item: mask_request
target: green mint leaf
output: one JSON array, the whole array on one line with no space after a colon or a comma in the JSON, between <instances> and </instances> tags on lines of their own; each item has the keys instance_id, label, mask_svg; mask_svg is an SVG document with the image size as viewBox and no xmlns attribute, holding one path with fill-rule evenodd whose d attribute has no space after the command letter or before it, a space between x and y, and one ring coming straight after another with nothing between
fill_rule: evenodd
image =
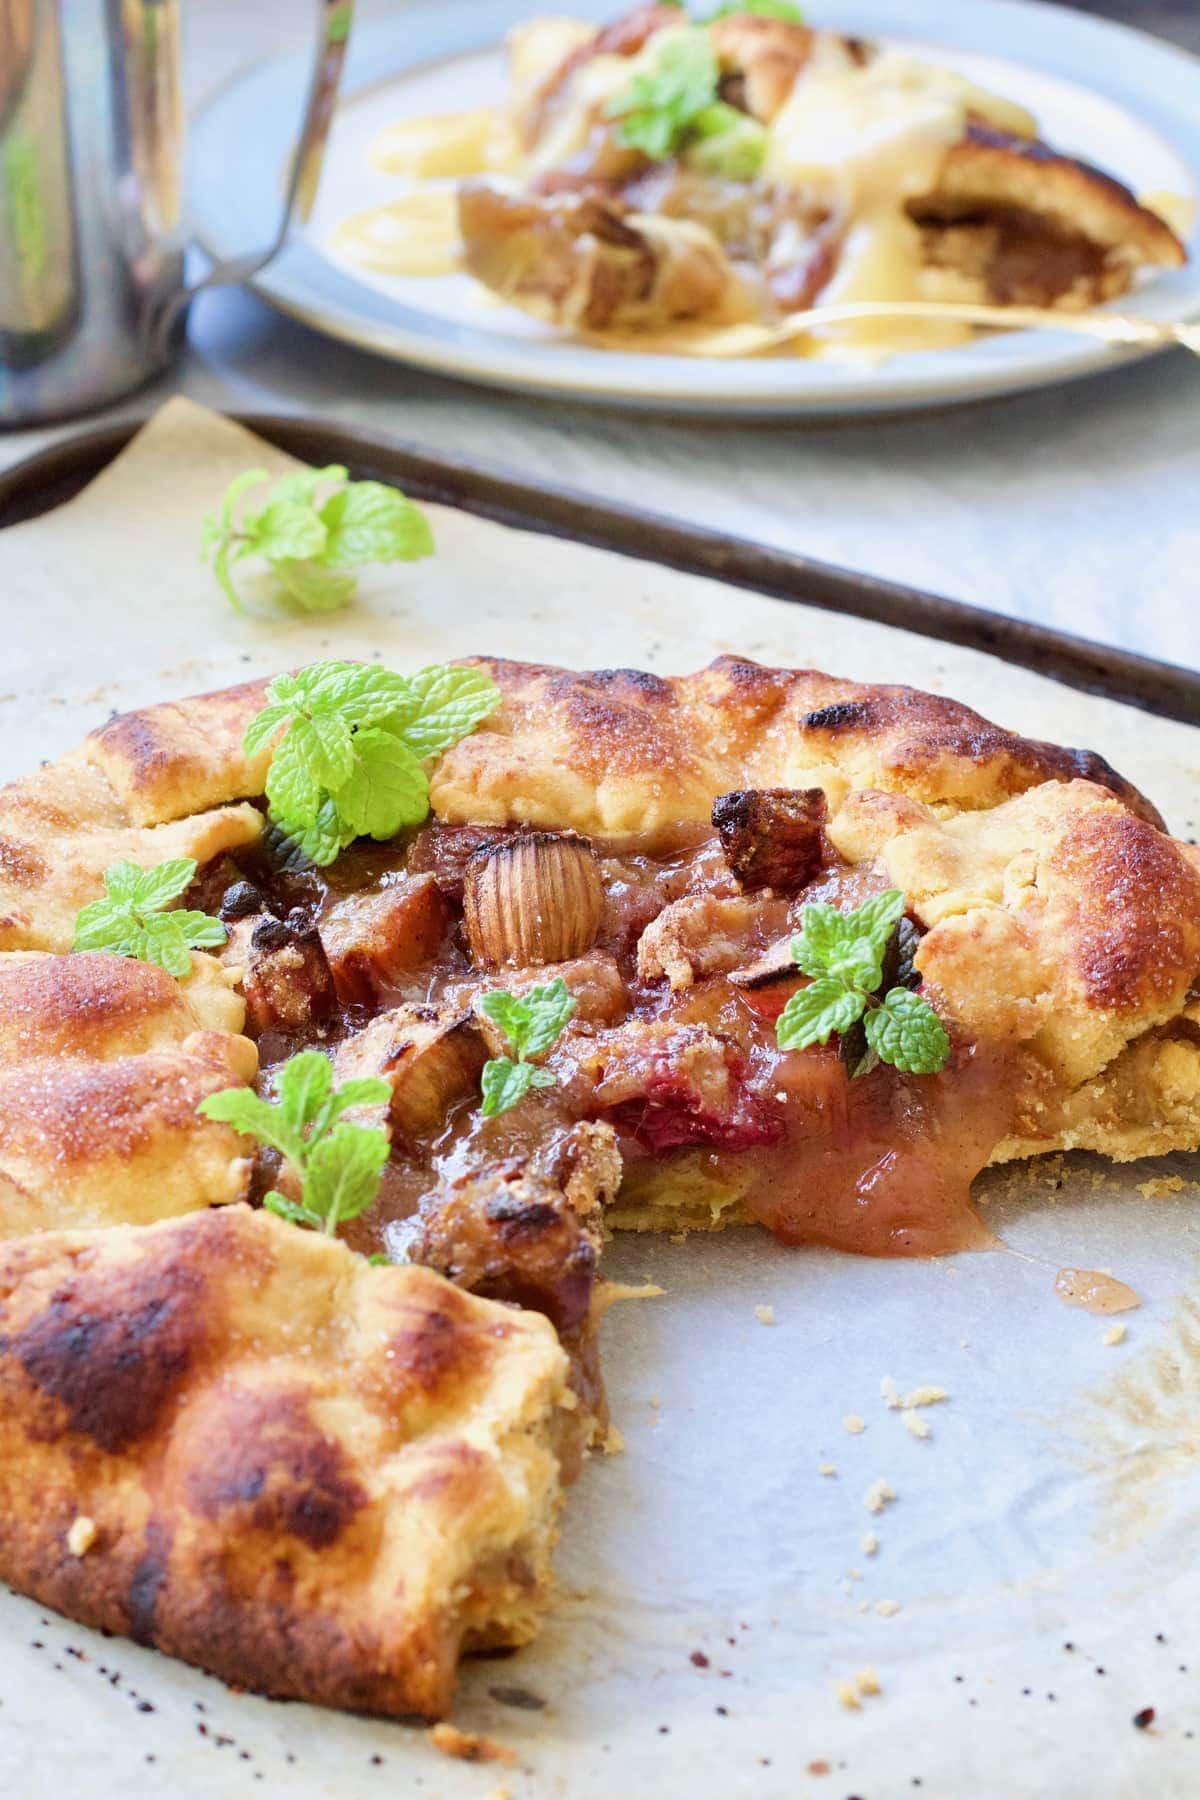
<instances>
[{"instance_id":1,"label":"green mint leaf","mask_svg":"<svg viewBox=\"0 0 1200 1800\"><path fill-rule=\"evenodd\" d=\"M355 581L352 575L325 567L318 561L281 558L272 563L273 572L288 602L299 612L315 615L332 613L342 610L352 597L355 590Z\"/></svg>"},{"instance_id":2,"label":"green mint leaf","mask_svg":"<svg viewBox=\"0 0 1200 1800\"><path fill-rule=\"evenodd\" d=\"M200 557L211 561L217 581L236 610L245 611L232 576L232 563L247 556L262 558L270 566L284 602L294 610L317 614L337 611L351 600L356 585L348 570L366 563L414 559L433 553L432 533L423 512L397 489L378 482L350 482L344 465L329 465L322 468L296 471L275 482L263 507L253 511L238 507L246 490L268 479L265 470L248 471L229 486L218 514L203 520Z\"/></svg>"},{"instance_id":3,"label":"green mint leaf","mask_svg":"<svg viewBox=\"0 0 1200 1800\"><path fill-rule=\"evenodd\" d=\"M904 894L898 890L889 890L847 913L825 903L816 903L805 906L801 933L792 940L791 954L803 972L813 977L830 975L872 993L882 979L882 959L896 922L904 911Z\"/></svg>"},{"instance_id":4,"label":"green mint leaf","mask_svg":"<svg viewBox=\"0 0 1200 1800\"><path fill-rule=\"evenodd\" d=\"M392 1259L386 1254L377 1252L370 1255L366 1259L369 1265L373 1267L388 1267L392 1266Z\"/></svg>"},{"instance_id":5,"label":"green mint leaf","mask_svg":"<svg viewBox=\"0 0 1200 1800\"><path fill-rule=\"evenodd\" d=\"M278 678L267 692L269 700L287 700L297 713L313 714L330 711L338 712L351 727L383 723L392 712L410 701L410 681L378 665L326 660L309 665L293 677L282 678L289 685L281 692L276 692Z\"/></svg>"},{"instance_id":6,"label":"green mint leaf","mask_svg":"<svg viewBox=\"0 0 1200 1800\"><path fill-rule=\"evenodd\" d=\"M502 1030L517 1058L522 1061L542 1055L554 1045L578 1005L560 976L548 984L534 987L518 997L504 990L493 990L480 1001L482 1011Z\"/></svg>"},{"instance_id":7,"label":"green mint leaf","mask_svg":"<svg viewBox=\"0 0 1200 1800\"><path fill-rule=\"evenodd\" d=\"M181 895L195 878L197 867L196 859L188 857L167 860L150 869L137 869L133 884L132 901L140 910L156 912ZM120 879L122 883L129 879L127 872L136 866L125 862L112 867L122 871ZM107 878L111 871L106 871L106 884Z\"/></svg>"},{"instance_id":8,"label":"green mint leaf","mask_svg":"<svg viewBox=\"0 0 1200 1800\"><path fill-rule=\"evenodd\" d=\"M350 776L355 766L358 744L344 713L330 709L313 710L310 718L295 721L291 731L299 734L303 751L319 782L330 791L336 791Z\"/></svg>"},{"instance_id":9,"label":"green mint leaf","mask_svg":"<svg viewBox=\"0 0 1200 1800\"><path fill-rule=\"evenodd\" d=\"M301 468L279 479L272 491L273 499L294 502L310 506L314 504L317 487L327 485L342 486L348 481L349 471L344 465L331 464L320 468Z\"/></svg>"},{"instance_id":10,"label":"green mint leaf","mask_svg":"<svg viewBox=\"0 0 1200 1800\"><path fill-rule=\"evenodd\" d=\"M76 918L71 948L80 951L104 951L156 964L179 979L191 972L191 947L218 947L226 941L227 931L221 922L195 910L163 910L185 890L195 876L197 864L193 858L171 859L148 870L128 861L111 864L104 874L105 896L81 909Z\"/></svg>"},{"instance_id":11,"label":"green mint leaf","mask_svg":"<svg viewBox=\"0 0 1200 1800\"><path fill-rule=\"evenodd\" d=\"M352 1106L387 1102L391 1094L390 1084L379 1078L360 1078L334 1090L331 1064L319 1051L305 1051L288 1060L278 1075L276 1099L268 1101L246 1088L225 1089L201 1102L200 1112L258 1140L283 1155L301 1186L300 1203L276 1193L263 1202L289 1221L334 1233L342 1222L358 1215L374 1200L389 1153L388 1135L383 1130L342 1120L340 1115Z\"/></svg>"},{"instance_id":12,"label":"green mint leaf","mask_svg":"<svg viewBox=\"0 0 1200 1800\"><path fill-rule=\"evenodd\" d=\"M892 988L880 1006L867 1013L864 1023L868 1043L881 1060L903 1072L921 1074L935 1073L944 1067L950 1055L950 1038L935 1011L921 996L904 987Z\"/></svg>"},{"instance_id":13,"label":"green mint leaf","mask_svg":"<svg viewBox=\"0 0 1200 1800\"><path fill-rule=\"evenodd\" d=\"M905 895L899 890L893 889L872 897L848 916L854 921L861 936L870 944L873 961L881 966L886 949L895 929L905 912Z\"/></svg>"},{"instance_id":14,"label":"green mint leaf","mask_svg":"<svg viewBox=\"0 0 1200 1800\"><path fill-rule=\"evenodd\" d=\"M777 1020L776 1035L779 1048L786 1050L803 1050L815 1044L826 1044L832 1034L848 1030L863 1014L866 1004L865 996L855 992L834 976L822 975L792 995Z\"/></svg>"},{"instance_id":15,"label":"green mint leaf","mask_svg":"<svg viewBox=\"0 0 1200 1800\"><path fill-rule=\"evenodd\" d=\"M499 691L482 671L438 665L410 679L378 667L328 660L273 680L266 691L266 704L244 732L243 745L250 755L274 743L264 786L272 819L317 866L327 866L356 835L389 838L404 827L420 823L428 814L428 781L419 761L459 740L499 703Z\"/></svg>"},{"instance_id":16,"label":"green mint leaf","mask_svg":"<svg viewBox=\"0 0 1200 1800\"><path fill-rule=\"evenodd\" d=\"M387 1080L377 1077L363 1077L350 1079L330 1097L329 1105L332 1109L330 1116L331 1122L350 1108L386 1104L392 1099L392 1088Z\"/></svg>"},{"instance_id":17,"label":"green mint leaf","mask_svg":"<svg viewBox=\"0 0 1200 1800\"><path fill-rule=\"evenodd\" d=\"M280 829L315 867L326 867L333 863L343 848L353 841L356 833L340 819L334 802L327 796L319 805L315 819L306 823L292 821L285 815L272 814Z\"/></svg>"},{"instance_id":18,"label":"green mint leaf","mask_svg":"<svg viewBox=\"0 0 1200 1800\"><path fill-rule=\"evenodd\" d=\"M342 1222L358 1216L372 1203L378 1191L383 1168L389 1157L389 1143L382 1131L342 1121L313 1144L308 1156L303 1185L304 1205L324 1218L324 1231L333 1235Z\"/></svg>"},{"instance_id":19,"label":"green mint leaf","mask_svg":"<svg viewBox=\"0 0 1200 1800\"><path fill-rule=\"evenodd\" d=\"M240 554L258 554L271 562L285 558L319 558L325 549L328 534L324 524L308 505L295 501L273 499L253 520L244 522L244 541Z\"/></svg>"},{"instance_id":20,"label":"green mint leaf","mask_svg":"<svg viewBox=\"0 0 1200 1800\"><path fill-rule=\"evenodd\" d=\"M243 749L246 755L253 756L272 738L282 725L290 722L293 716L291 707L284 703L266 705L255 717L247 727L243 737Z\"/></svg>"},{"instance_id":21,"label":"green mint leaf","mask_svg":"<svg viewBox=\"0 0 1200 1800\"><path fill-rule=\"evenodd\" d=\"M224 923L219 919L194 910L176 909L162 915L164 921L178 929L186 943L192 948L219 948L226 943L228 934Z\"/></svg>"},{"instance_id":22,"label":"green mint leaf","mask_svg":"<svg viewBox=\"0 0 1200 1800\"><path fill-rule=\"evenodd\" d=\"M634 75L627 89L610 100L605 109L607 116L617 119L616 137L626 147L640 150L652 160L663 160L677 149L697 116L718 98L719 69L716 56L706 31L696 29L673 35L662 43L647 68Z\"/></svg>"},{"instance_id":23,"label":"green mint leaf","mask_svg":"<svg viewBox=\"0 0 1200 1800\"><path fill-rule=\"evenodd\" d=\"M266 778L265 789L272 818L292 831L293 827L306 828L316 824L323 797L321 781L313 765L313 755L320 747L306 720L295 720L274 750Z\"/></svg>"},{"instance_id":24,"label":"green mint leaf","mask_svg":"<svg viewBox=\"0 0 1200 1800\"><path fill-rule=\"evenodd\" d=\"M454 665L432 665L408 679L409 705L397 707L387 720L389 728L398 732L416 756L423 758L440 753L469 734L500 704L500 691L484 670Z\"/></svg>"},{"instance_id":25,"label":"green mint leaf","mask_svg":"<svg viewBox=\"0 0 1200 1800\"><path fill-rule=\"evenodd\" d=\"M352 767L345 781L336 790L335 803L340 817L358 834L386 840L406 826L419 824L429 812L429 784L421 764L406 745L390 731L368 726L354 734Z\"/></svg>"},{"instance_id":26,"label":"green mint leaf","mask_svg":"<svg viewBox=\"0 0 1200 1800\"><path fill-rule=\"evenodd\" d=\"M95 951L121 955L133 954L129 948L133 928L125 909L114 907L109 900L101 899L87 905L77 914L72 944L73 951Z\"/></svg>"},{"instance_id":27,"label":"green mint leaf","mask_svg":"<svg viewBox=\"0 0 1200 1800\"><path fill-rule=\"evenodd\" d=\"M716 10L706 16L702 23L709 24L726 17L746 14L798 24L803 23L805 18L804 11L790 0L726 0Z\"/></svg>"},{"instance_id":28,"label":"green mint leaf","mask_svg":"<svg viewBox=\"0 0 1200 1800\"><path fill-rule=\"evenodd\" d=\"M208 1096L200 1103L198 1110L203 1116L227 1125L240 1134L257 1138L259 1142L277 1151L296 1167L303 1163L304 1141L301 1133L280 1108L259 1097L251 1088L237 1087L218 1091Z\"/></svg>"},{"instance_id":29,"label":"green mint leaf","mask_svg":"<svg viewBox=\"0 0 1200 1800\"><path fill-rule=\"evenodd\" d=\"M539 1072L532 1064L513 1061L507 1058L497 1058L486 1062L481 1075L482 1098L481 1112L486 1116L497 1116L510 1110L520 1102L535 1083L535 1077Z\"/></svg>"},{"instance_id":30,"label":"green mint leaf","mask_svg":"<svg viewBox=\"0 0 1200 1800\"><path fill-rule=\"evenodd\" d=\"M374 562L409 561L432 555L434 548L432 532L423 511L396 488L372 480L353 483L330 497L321 509L320 518L328 536L321 560L331 569L351 568Z\"/></svg>"},{"instance_id":31,"label":"green mint leaf","mask_svg":"<svg viewBox=\"0 0 1200 1800\"><path fill-rule=\"evenodd\" d=\"M333 1091L333 1072L329 1060L317 1050L297 1053L284 1064L277 1082L276 1102L290 1127L300 1131L313 1122Z\"/></svg>"},{"instance_id":32,"label":"green mint leaf","mask_svg":"<svg viewBox=\"0 0 1200 1800\"><path fill-rule=\"evenodd\" d=\"M763 166L768 141L765 127L752 116L718 100L697 115L692 122L690 139L682 155L688 166L721 179L745 182L757 177Z\"/></svg>"}]
</instances>

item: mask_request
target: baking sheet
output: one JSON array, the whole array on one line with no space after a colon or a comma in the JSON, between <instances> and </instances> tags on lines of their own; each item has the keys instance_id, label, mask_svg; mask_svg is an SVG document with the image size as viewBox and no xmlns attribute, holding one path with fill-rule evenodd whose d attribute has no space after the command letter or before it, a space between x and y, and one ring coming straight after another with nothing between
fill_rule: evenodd
<instances>
[{"instance_id":1,"label":"baking sheet","mask_svg":"<svg viewBox=\"0 0 1200 1800\"><path fill-rule=\"evenodd\" d=\"M512 1658L467 1664L457 1721L512 1748L515 1765L450 1763L416 1729L243 1696L153 1653L82 1630L8 1594L0 1602L0 1794L56 1796L76 1785L96 1800L161 1792L182 1800L287 1792L298 1800L402 1794L441 1796L847 1796L1194 1796L1200 1789L1200 1575L1196 1570L1200 1453L1197 1159L1180 1157L1114 1174L1088 1159L1049 1161L981 1183L1006 1251L926 1263L886 1263L781 1248L755 1230L711 1241L619 1240L608 1258L612 1275L660 1282L664 1298L616 1308L606 1326L606 1370L625 1453L594 1462L570 1497L559 1558L564 1600L537 1644ZM724 590L716 583L434 507L438 555L425 564L364 574L355 610L330 621L236 617L197 558L200 520L238 471L290 461L229 423L177 400L70 506L0 538L8 645L0 678L0 775L8 777L68 747L108 712L330 655L380 655L399 669L475 649L568 663L686 670L723 650L948 691L1025 732L1098 748L1159 800L1176 830L1194 836L1200 733L905 632ZM1052 1294L1062 1264L1110 1268L1145 1297L1120 1346L1104 1343L1107 1321L1061 1307ZM922 1412L932 1435L917 1440L879 1396L885 1376L903 1390L934 1382L951 1398ZM846 1710L834 1687L871 1667L883 1691ZM898 1496L876 1518L863 1497L882 1478ZM1134 1191L1167 1175L1173 1192Z\"/></svg>"}]
</instances>

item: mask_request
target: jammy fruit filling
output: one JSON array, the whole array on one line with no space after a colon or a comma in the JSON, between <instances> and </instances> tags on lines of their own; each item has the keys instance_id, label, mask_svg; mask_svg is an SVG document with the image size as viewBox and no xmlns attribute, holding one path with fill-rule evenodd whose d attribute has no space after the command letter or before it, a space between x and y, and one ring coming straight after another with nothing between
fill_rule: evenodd
<instances>
[{"instance_id":1,"label":"jammy fruit filling","mask_svg":"<svg viewBox=\"0 0 1200 1800\"><path fill-rule=\"evenodd\" d=\"M803 1048L789 1047L788 1008L829 977L805 975L792 949L812 910L850 915L870 902L893 906L876 988L921 997L911 958L921 933L876 865L846 865L827 841L820 790L762 790L719 796L710 829L682 827L671 843L590 839L571 832L431 823L384 845L352 846L319 871L270 830L256 851L218 859L202 871L187 902L226 920L230 935L225 955L243 966L249 1030L259 1041L261 1091L269 1095L279 1066L303 1047L326 1050L339 1080L380 1075L389 1085L390 1158L376 1202L344 1229L354 1248L395 1258L415 1253L472 1274L477 1289L539 1306L567 1333L587 1316L600 1205L616 1224L698 1228L753 1218L788 1243L814 1242L879 1255L930 1254L990 1241L969 1200L970 1183L1010 1126L1020 1071L923 1007L947 1043L939 1062L920 1073L878 1056L866 1039L876 998L858 1002L858 1016ZM544 1053L515 1057L503 1021L531 995L536 1009L558 994L564 1019ZM259 1191L279 1182L279 1158L259 1152ZM485 1068L520 1095L490 1107Z\"/></svg>"}]
</instances>

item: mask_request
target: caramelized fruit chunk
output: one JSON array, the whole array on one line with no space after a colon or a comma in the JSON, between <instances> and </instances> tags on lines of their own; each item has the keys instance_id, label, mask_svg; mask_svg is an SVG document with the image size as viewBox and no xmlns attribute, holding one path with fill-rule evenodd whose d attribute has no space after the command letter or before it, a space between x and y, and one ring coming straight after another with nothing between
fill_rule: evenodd
<instances>
[{"instance_id":1,"label":"caramelized fruit chunk","mask_svg":"<svg viewBox=\"0 0 1200 1800\"><path fill-rule=\"evenodd\" d=\"M339 998L343 1005L375 1006L389 986L407 971L435 957L449 923L449 910L432 873L402 877L378 888L347 895L334 901L321 921L320 931Z\"/></svg>"},{"instance_id":2,"label":"caramelized fruit chunk","mask_svg":"<svg viewBox=\"0 0 1200 1800\"><path fill-rule=\"evenodd\" d=\"M826 815L825 795L820 788L804 790L778 789L732 791L717 797L712 809L712 823L718 833L725 859L744 888L770 887L789 893L798 890L815 876L826 859L823 827Z\"/></svg>"},{"instance_id":3,"label":"caramelized fruit chunk","mask_svg":"<svg viewBox=\"0 0 1200 1800\"><path fill-rule=\"evenodd\" d=\"M337 1005L334 984L319 935L302 912L294 911L284 921L269 913L252 914L232 921L223 960L241 962L249 1033L256 1037L271 1029L289 1033L318 1029L330 1019Z\"/></svg>"},{"instance_id":4,"label":"caramelized fruit chunk","mask_svg":"<svg viewBox=\"0 0 1200 1800\"><path fill-rule=\"evenodd\" d=\"M393 1088L387 1114L396 1141L408 1147L439 1132L451 1108L477 1089L486 1054L483 1042L471 1019L459 1010L421 1005L405 1005L381 1014L337 1049L334 1067L339 1084L356 1077L379 1076Z\"/></svg>"}]
</instances>

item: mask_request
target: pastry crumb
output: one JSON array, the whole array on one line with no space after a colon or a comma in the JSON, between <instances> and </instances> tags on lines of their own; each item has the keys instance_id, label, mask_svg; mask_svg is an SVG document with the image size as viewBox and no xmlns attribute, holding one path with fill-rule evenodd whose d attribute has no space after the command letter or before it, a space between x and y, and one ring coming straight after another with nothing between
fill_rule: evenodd
<instances>
[{"instance_id":1,"label":"pastry crumb","mask_svg":"<svg viewBox=\"0 0 1200 1800\"><path fill-rule=\"evenodd\" d=\"M429 1730L429 1738L434 1747L444 1755L468 1762L486 1762L497 1761L507 1764L515 1764L519 1758L512 1748L483 1735L465 1732L444 1720Z\"/></svg>"},{"instance_id":2,"label":"pastry crumb","mask_svg":"<svg viewBox=\"0 0 1200 1800\"><path fill-rule=\"evenodd\" d=\"M875 1601L874 1608L875 1613L882 1617L890 1617L898 1614L901 1610L900 1604L894 1601L885 1599Z\"/></svg>"},{"instance_id":3,"label":"pastry crumb","mask_svg":"<svg viewBox=\"0 0 1200 1800\"><path fill-rule=\"evenodd\" d=\"M777 1321L774 1309L771 1305L760 1304L755 1306L755 1316L759 1323L768 1326L775 1325Z\"/></svg>"},{"instance_id":4,"label":"pastry crumb","mask_svg":"<svg viewBox=\"0 0 1200 1800\"><path fill-rule=\"evenodd\" d=\"M865 1555L872 1556L877 1553L879 1546L879 1539L875 1533L869 1531L864 1533L860 1541L860 1548Z\"/></svg>"},{"instance_id":5,"label":"pastry crumb","mask_svg":"<svg viewBox=\"0 0 1200 1800\"><path fill-rule=\"evenodd\" d=\"M862 1699L882 1694L882 1687L877 1671L870 1665L856 1672L853 1677L840 1679L833 1684L839 1703L848 1710L855 1711L861 1710Z\"/></svg>"},{"instance_id":6,"label":"pastry crumb","mask_svg":"<svg viewBox=\"0 0 1200 1800\"><path fill-rule=\"evenodd\" d=\"M886 1479L880 1478L870 1485L864 1496L864 1504L869 1513L876 1514L882 1512L886 1505L896 1500L897 1496L896 1491Z\"/></svg>"},{"instance_id":7,"label":"pastry crumb","mask_svg":"<svg viewBox=\"0 0 1200 1800\"><path fill-rule=\"evenodd\" d=\"M854 1414L848 1414L843 1417L842 1422L843 1430L852 1435L860 1435L866 1428L866 1422L861 1416Z\"/></svg>"},{"instance_id":8,"label":"pastry crumb","mask_svg":"<svg viewBox=\"0 0 1200 1800\"><path fill-rule=\"evenodd\" d=\"M915 1408L905 1408L901 1414L902 1422L909 1434L918 1439L928 1439L930 1435L930 1427Z\"/></svg>"},{"instance_id":9,"label":"pastry crumb","mask_svg":"<svg viewBox=\"0 0 1200 1800\"><path fill-rule=\"evenodd\" d=\"M1185 1185L1182 1177L1177 1174L1149 1179L1138 1185L1136 1191L1146 1199L1164 1198L1181 1192Z\"/></svg>"},{"instance_id":10,"label":"pastry crumb","mask_svg":"<svg viewBox=\"0 0 1200 1800\"><path fill-rule=\"evenodd\" d=\"M908 1410L924 1407L948 1400L950 1396L946 1389L935 1385L925 1385L914 1389L900 1398L899 1405L902 1410Z\"/></svg>"},{"instance_id":11,"label":"pastry crumb","mask_svg":"<svg viewBox=\"0 0 1200 1800\"><path fill-rule=\"evenodd\" d=\"M618 1455L624 1452L625 1446L623 1435L617 1426L610 1421L601 1445L604 1455Z\"/></svg>"},{"instance_id":12,"label":"pastry crumb","mask_svg":"<svg viewBox=\"0 0 1200 1800\"><path fill-rule=\"evenodd\" d=\"M837 1469L835 1465L828 1462L824 1462L818 1466L818 1473L824 1477L836 1477L837 1473Z\"/></svg>"},{"instance_id":13,"label":"pastry crumb","mask_svg":"<svg viewBox=\"0 0 1200 1800\"><path fill-rule=\"evenodd\" d=\"M888 1407L894 1409L900 1407L900 1399L898 1389L895 1380L889 1376L884 1376L880 1384L880 1396Z\"/></svg>"},{"instance_id":14,"label":"pastry crumb","mask_svg":"<svg viewBox=\"0 0 1200 1800\"><path fill-rule=\"evenodd\" d=\"M1126 1336L1126 1328L1124 1324L1118 1322L1109 1327L1104 1333L1103 1342L1107 1345L1117 1345L1123 1342Z\"/></svg>"},{"instance_id":15,"label":"pastry crumb","mask_svg":"<svg viewBox=\"0 0 1200 1800\"><path fill-rule=\"evenodd\" d=\"M96 1542L98 1531L94 1520L90 1516L81 1514L75 1518L68 1532L66 1541L68 1550L74 1557L83 1557Z\"/></svg>"}]
</instances>

